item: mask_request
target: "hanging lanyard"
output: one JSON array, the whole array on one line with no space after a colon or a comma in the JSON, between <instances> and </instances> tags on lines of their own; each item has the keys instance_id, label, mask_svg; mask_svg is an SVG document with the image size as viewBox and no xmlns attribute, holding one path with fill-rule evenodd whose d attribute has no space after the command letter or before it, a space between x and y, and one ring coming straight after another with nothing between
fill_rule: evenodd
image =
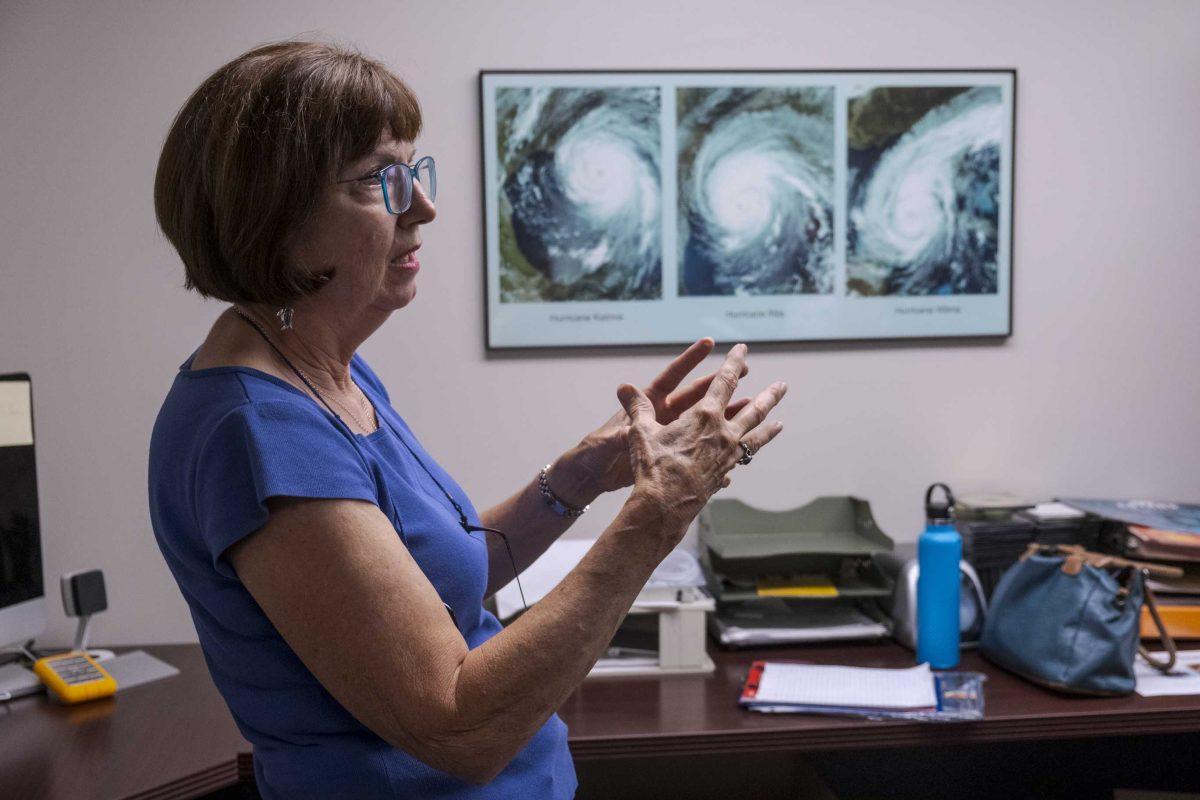
<instances>
[{"instance_id":1,"label":"hanging lanyard","mask_svg":"<svg viewBox=\"0 0 1200 800\"><path fill-rule=\"evenodd\" d=\"M485 542L469 535L474 532L493 533L500 537L505 546L518 587L524 609L528 610L515 561L506 534L494 528L471 524L464 509L437 478L403 436L398 432L384 413L377 413L377 418L382 420L442 493L458 515L460 525L470 538L486 546ZM237 306L233 306L235 313L250 325L320 401L346 432L360 458L370 471L370 466L353 431L325 400L323 396L275 344L258 323L243 312ZM406 547L408 543L399 512L389 494L389 500L396 520L395 525L400 536ZM449 605L444 603L456 625L457 621Z\"/></svg>"}]
</instances>

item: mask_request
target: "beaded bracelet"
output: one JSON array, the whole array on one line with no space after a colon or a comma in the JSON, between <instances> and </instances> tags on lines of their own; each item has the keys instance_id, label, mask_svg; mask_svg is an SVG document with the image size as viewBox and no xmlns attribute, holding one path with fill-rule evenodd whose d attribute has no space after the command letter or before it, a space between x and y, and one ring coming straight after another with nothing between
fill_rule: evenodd
<instances>
[{"instance_id":1,"label":"beaded bracelet","mask_svg":"<svg viewBox=\"0 0 1200 800\"><path fill-rule=\"evenodd\" d=\"M538 477L538 487L548 506L558 515L570 518L577 518L583 515L591 505L586 505L581 509L575 508L565 503L550 489L548 481L548 474L551 464L547 464L541 470Z\"/></svg>"}]
</instances>

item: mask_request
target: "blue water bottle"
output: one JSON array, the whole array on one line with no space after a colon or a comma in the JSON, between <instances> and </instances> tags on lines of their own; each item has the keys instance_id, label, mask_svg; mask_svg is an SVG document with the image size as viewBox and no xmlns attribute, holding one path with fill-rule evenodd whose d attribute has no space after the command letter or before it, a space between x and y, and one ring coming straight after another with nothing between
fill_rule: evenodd
<instances>
[{"instance_id":1,"label":"blue water bottle","mask_svg":"<svg viewBox=\"0 0 1200 800\"><path fill-rule=\"evenodd\" d=\"M918 542L917 621L917 663L928 663L932 669L952 669L958 665L960 657L960 597L961 585L960 562L962 556L963 542L953 523L952 512L954 498L946 484L937 483L930 486L925 494L926 527ZM944 493L945 501L935 502L932 496L939 487Z\"/></svg>"}]
</instances>

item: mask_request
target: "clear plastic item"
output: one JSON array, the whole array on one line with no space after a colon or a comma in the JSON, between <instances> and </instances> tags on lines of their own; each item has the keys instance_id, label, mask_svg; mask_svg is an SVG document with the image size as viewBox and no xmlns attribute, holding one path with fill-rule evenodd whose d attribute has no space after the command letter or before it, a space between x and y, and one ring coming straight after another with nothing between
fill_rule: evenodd
<instances>
[{"instance_id":1,"label":"clear plastic item","mask_svg":"<svg viewBox=\"0 0 1200 800\"><path fill-rule=\"evenodd\" d=\"M960 671L935 672L938 697L938 709L931 713L909 717L915 719L927 719L931 721L975 721L983 719L985 709L984 686L986 675L978 672Z\"/></svg>"},{"instance_id":2,"label":"clear plastic item","mask_svg":"<svg viewBox=\"0 0 1200 800\"><path fill-rule=\"evenodd\" d=\"M752 710L765 713L811 713L860 717L875 720L905 720L923 722L958 722L983 720L985 710L984 687L986 675L978 672L956 671L934 672L937 689L938 705L936 709L911 710L803 705L771 705L751 706Z\"/></svg>"}]
</instances>

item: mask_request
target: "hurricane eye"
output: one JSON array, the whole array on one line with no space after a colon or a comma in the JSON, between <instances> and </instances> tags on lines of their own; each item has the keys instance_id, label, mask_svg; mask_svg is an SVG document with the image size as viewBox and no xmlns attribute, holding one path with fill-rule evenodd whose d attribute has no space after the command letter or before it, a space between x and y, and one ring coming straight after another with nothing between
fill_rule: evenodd
<instances>
[{"instance_id":1,"label":"hurricane eye","mask_svg":"<svg viewBox=\"0 0 1200 800\"><path fill-rule=\"evenodd\" d=\"M662 215L661 137L656 125L662 109L658 87L623 87L532 89L514 87L500 92L500 108L515 120L510 139L501 146L513 155L503 162L502 186L510 204L506 211L515 228L524 232L513 248L532 247L525 253L533 270L553 283L553 292L563 291L562 299L636 299L658 295L662 260L660 231ZM434 171L422 166L422 154L414 152L411 157L421 182ZM531 159L520 153L537 154Z\"/></svg>"}]
</instances>

